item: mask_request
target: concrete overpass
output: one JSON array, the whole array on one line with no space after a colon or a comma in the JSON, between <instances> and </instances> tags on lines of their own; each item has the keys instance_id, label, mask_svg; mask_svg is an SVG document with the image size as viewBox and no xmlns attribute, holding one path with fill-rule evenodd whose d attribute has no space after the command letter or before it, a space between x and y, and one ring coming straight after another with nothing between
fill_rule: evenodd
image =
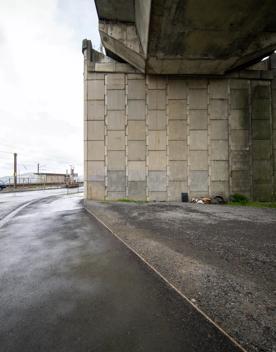
<instances>
[{"instance_id":1,"label":"concrete overpass","mask_svg":"<svg viewBox=\"0 0 276 352\"><path fill-rule=\"evenodd\" d=\"M221 75L227 72L247 67L259 61L264 57L271 54L276 49L276 2L272 0L229 0L225 1L217 0L163 0L95 0L99 21L99 26L101 38L108 55L115 59L126 61L143 73L156 74L217 74Z\"/></svg>"}]
</instances>

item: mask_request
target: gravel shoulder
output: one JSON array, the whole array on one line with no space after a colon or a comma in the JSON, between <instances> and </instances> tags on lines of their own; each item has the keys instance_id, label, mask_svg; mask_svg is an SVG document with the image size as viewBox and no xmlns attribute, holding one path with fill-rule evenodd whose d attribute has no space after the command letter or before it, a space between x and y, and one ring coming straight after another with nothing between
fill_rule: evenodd
<instances>
[{"instance_id":1,"label":"gravel shoulder","mask_svg":"<svg viewBox=\"0 0 276 352\"><path fill-rule=\"evenodd\" d=\"M253 208L173 203L119 203L86 201L86 207L116 233L121 238L144 258L168 280L228 333L232 336L250 352L265 351L276 351L276 320L275 316L276 300L276 262L275 258L276 248L276 209L261 209Z\"/></svg>"}]
</instances>

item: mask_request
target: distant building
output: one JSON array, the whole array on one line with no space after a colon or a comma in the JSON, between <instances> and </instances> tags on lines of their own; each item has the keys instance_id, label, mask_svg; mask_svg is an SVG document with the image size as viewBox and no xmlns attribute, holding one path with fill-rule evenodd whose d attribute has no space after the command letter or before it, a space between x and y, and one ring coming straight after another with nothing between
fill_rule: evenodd
<instances>
[{"instance_id":1,"label":"distant building","mask_svg":"<svg viewBox=\"0 0 276 352\"><path fill-rule=\"evenodd\" d=\"M70 176L69 175L61 173L50 173L47 172L43 173L34 173L34 175L37 175L39 179L38 183L53 184L64 184L66 183L66 179Z\"/></svg>"}]
</instances>

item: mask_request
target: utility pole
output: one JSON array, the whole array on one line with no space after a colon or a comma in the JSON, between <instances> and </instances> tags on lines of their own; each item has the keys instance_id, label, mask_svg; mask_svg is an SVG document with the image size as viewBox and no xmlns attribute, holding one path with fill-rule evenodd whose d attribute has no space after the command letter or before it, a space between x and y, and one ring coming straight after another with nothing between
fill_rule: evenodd
<instances>
[{"instance_id":1,"label":"utility pole","mask_svg":"<svg viewBox=\"0 0 276 352\"><path fill-rule=\"evenodd\" d=\"M14 188L18 187L17 186L17 153L12 154L14 155Z\"/></svg>"},{"instance_id":2,"label":"utility pole","mask_svg":"<svg viewBox=\"0 0 276 352\"><path fill-rule=\"evenodd\" d=\"M40 164L38 162L37 167L37 172L39 175L40 169Z\"/></svg>"}]
</instances>

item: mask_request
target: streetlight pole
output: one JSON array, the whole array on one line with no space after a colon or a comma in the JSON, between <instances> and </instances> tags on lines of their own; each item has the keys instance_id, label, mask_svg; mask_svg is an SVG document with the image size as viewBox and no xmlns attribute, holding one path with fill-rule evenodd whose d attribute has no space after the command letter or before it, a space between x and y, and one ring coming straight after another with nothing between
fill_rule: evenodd
<instances>
[{"instance_id":1,"label":"streetlight pole","mask_svg":"<svg viewBox=\"0 0 276 352\"><path fill-rule=\"evenodd\" d=\"M18 187L17 186L17 153L12 154L14 155L14 176L13 174L14 178L14 188Z\"/></svg>"}]
</instances>

